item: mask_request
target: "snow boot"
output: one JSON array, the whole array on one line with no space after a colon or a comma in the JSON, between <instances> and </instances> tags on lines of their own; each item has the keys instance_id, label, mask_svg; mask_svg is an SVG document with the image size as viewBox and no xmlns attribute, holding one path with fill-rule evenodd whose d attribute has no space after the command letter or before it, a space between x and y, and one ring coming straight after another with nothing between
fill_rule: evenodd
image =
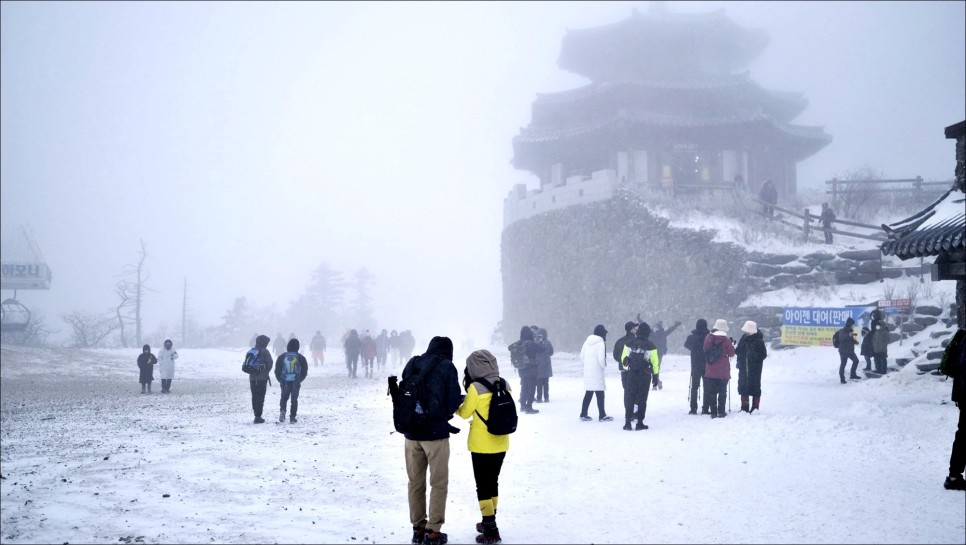
<instances>
[{"instance_id":1,"label":"snow boot","mask_svg":"<svg viewBox=\"0 0 966 545\"><path fill-rule=\"evenodd\" d=\"M750 412L749 409L749 396L747 395L741 395L741 406L740 410L744 412Z\"/></svg>"},{"instance_id":2,"label":"snow boot","mask_svg":"<svg viewBox=\"0 0 966 545\"><path fill-rule=\"evenodd\" d=\"M755 410L759 410L759 406L760 398L762 396L753 396L752 401L752 406L749 412L754 412Z\"/></svg>"},{"instance_id":3,"label":"snow boot","mask_svg":"<svg viewBox=\"0 0 966 545\"><path fill-rule=\"evenodd\" d=\"M599 417L599 421L601 422L612 421L613 419L613 417L606 415Z\"/></svg>"},{"instance_id":4,"label":"snow boot","mask_svg":"<svg viewBox=\"0 0 966 545\"><path fill-rule=\"evenodd\" d=\"M445 545L448 541L448 534L440 532L436 530L427 530L424 536L423 545Z\"/></svg>"},{"instance_id":5,"label":"snow boot","mask_svg":"<svg viewBox=\"0 0 966 545\"><path fill-rule=\"evenodd\" d=\"M630 421L629 419L625 421L625 424L622 429L625 430L630 431L632 430L631 419Z\"/></svg>"},{"instance_id":6,"label":"snow boot","mask_svg":"<svg viewBox=\"0 0 966 545\"><path fill-rule=\"evenodd\" d=\"M425 535L426 531L424 526L413 525L413 535L411 541L411 545L422 545Z\"/></svg>"},{"instance_id":7,"label":"snow boot","mask_svg":"<svg viewBox=\"0 0 966 545\"><path fill-rule=\"evenodd\" d=\"M485 544L500 544L502 541L495 521L486 521L488 522L483 522L478 525L481 529L481 533L476 538L476 543Z\"/></svg>"},{"instance_id":8,"label":"snow boot","mask_svg":"<svg viewBox=\"0 0 966 545\"><path fill-rule=\"evenodd\" d=\"M698 414L696 408L692 408L688 413L690 415L696 415Z\"/></svg>"},{"instance_id":9,"label":"snow boot","mask_svg":"<svg viewBox=\"0 0 966 545\"><path fill-rule=\"evenodd\" d=\"M592 421L592 417L590 417L586 415L581 415L580 418L581 421Z\"/></svg>"},{"instance_id":10,"label":"snow boot","mask_svg":"<svg viewBox=\"0 0 966 545\"><path fill-rule=\"evenodd\" d=\"M290 423L297 423L297 418L293 415L292 415L289 420Z\"/></svg>"},{"instance_id":11,"label":"snow boot","mask_svg":"<svg viewBox=\"0 0 966 545\"><path fill-rule=\"evenodd\" d=\"M701 415L708 415L712 414L710 410L707 408L702 408Z\"/></svg>"},{"instance_id":12,"label":"snow boot","mask_svg":"<svg viewBox=\"0 0 966 545\"><path fill-rule=\"evenodd\" d=\"M284 410L283 409L280 413L279 422L284 423L286 414Z\"/></svg>"},{"instance_id":13,"label":"snow boot","mask_svg":"<svg viewBox=\"0 0 966 545\"><path fill-rule=\"evenodd\" d=\"M638 431L643 430L647 430L648 426L644 424L643 423L642 421L638 421L635 427L635 430Z\"/></svg>"},{"instance_id":14,"label":"snow boot","mask_svg":"<svg viewBox=\"0 0 966 545\"><path fill-rule=\"evenodd\" d=\"M966 482L962 475L949 475L946 479L944 483L944 488L948 490L966 490Z\"/></svg>"},{"instance_id":15,"label":"snow boot","mask_svg":"<svg viewBox=\"0 0 966 545\"><path fill-rule=\"evenodd\" d=\"M254 419L254 423L257 424L264 423L265 421L264 419L259 416L256 416Z\"/></svg>"}]
</instances>

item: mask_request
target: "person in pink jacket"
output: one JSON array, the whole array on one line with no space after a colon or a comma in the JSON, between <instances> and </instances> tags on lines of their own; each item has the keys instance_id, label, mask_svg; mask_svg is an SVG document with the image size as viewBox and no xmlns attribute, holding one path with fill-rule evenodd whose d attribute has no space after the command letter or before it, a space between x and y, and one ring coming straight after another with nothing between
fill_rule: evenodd
<instances>
[{"instance_id":1,"label":"person in pink jacket","mask_svg":"<svg viewBox=\"0 0 966 545\"><path fill-rule=\"evenodd\" d=\"M728 383L730 379L730 358L735 356L734 340L727 336L728 328L727 320L717 319L710 333L705 337L703 345L706 361L705 379L707 384L707 392L712 419L728 416L725 408L727 399ZM708 362L709 354L713 355L718 355Z\"/></svg>"}]
</instances>

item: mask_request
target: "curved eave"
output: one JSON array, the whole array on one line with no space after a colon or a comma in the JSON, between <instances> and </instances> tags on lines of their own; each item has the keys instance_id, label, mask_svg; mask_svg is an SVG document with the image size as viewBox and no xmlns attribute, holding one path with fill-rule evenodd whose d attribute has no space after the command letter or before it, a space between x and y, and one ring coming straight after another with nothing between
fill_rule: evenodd
<instances>
[{"instance_id":1,"label":"curved eave","mask_svg":"<svg viewBox=\"0 0 966 545\"><path fill-rule=\"evenodd\" d=\"M966 213L963 208L965 199L963 192L951 189L933 203L914 215L890 225L881 226L890 239L881 245L881 250L884 255L894 255L902 259L934 256L955 250L963 250L966 245Z\"/></svg>"}]
</instances>

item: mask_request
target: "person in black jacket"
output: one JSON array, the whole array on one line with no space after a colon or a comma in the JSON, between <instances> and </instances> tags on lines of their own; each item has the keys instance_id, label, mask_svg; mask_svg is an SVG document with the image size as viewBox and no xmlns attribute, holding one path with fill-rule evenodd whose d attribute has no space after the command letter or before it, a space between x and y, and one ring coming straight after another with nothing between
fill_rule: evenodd
<instances>
[{"instance_id":1,"label":"person in black jacket","mask_svg":"<svg viewBox=\"0 0 966 545\"><path fill-rule=\"evenodd\" d=\"M677 328L681 325L681 321L676 321L670 328L665 330L662 321L657 321L656 326L652 331L649 338L657 348L659 358L662 364L665 356L668 350L667 341L668 336ZM663 382L656 373L652 378L652 389L663 389Z\"/></svg>"},{"instance_id":2,"label":"person in black jacket","mask_svg":"<svg viewBox=\"0 0 966 545\"><path fill-rule=\"evenodd\" d=\"M638 323L633 321L627 321L624 326L626 334L616 341L613 351L613 358L618 364L618 368L621 372L621 379L622 387L626 387L626 371L623 367L622 362L622 354L627 342L635 338L638 330Z\"/></svg>"},{"instance_id":3,"label":"person in black jacket","mask_svg":"<svg viewBox=\"0 0 966 545\"><path fill-rule=\"evenodd\" d=\"M352 328L344 343L344 349L346 361L346 365L349 378L356 378L357 366L362 347L362 343L356 330Z\"/></svg>"},{"instance_id":4,"label":"person in black jacket","mask_svg":"<svg viewBox=\"0 0 966 545\"><path fill-rule=\"evenodd\" d=\"M945 488L951 490L966 490L966 481L963 474L966 469L966 330L958 329L954 336L946 348L944 356L948 363L952 380L952 400L959 409L958 426L954 438L949 463L949 473L944 483Z\"/></svg>"},{"instance_id":5,"label":"person in black jacket","mask_svg":"<svg viewBox=\"0 0 966 545\"><path fill-rule=\"evenodd\" d=\"M546 352L546 346L542 344L539 345L534 342L534 329L529 326L521 326L520 340L525 343L525 352L530 363L527 367L517 369L521 380L521 388L519 401L520 405L520 412L527 414L538 414L539 410L533 408L532 405L535 398L536 385L537 381L537 365L538 359L543 357Z\"/></svg>"},{"instance_id":6,"label":"person in black jacket","mask_svg":"<svg viewBox=\"0 0 966 545\"><path fill-rule=\"evenodd\" d=\"M151 394L151 384L153 381L153 369L158 360L151 352L150 346L146 344L142 347L142 352L137 359L137 365L139 369L139 381L141 385L141 394Z\"/></svg>"},{"instance_id":7,"label":"person in black jacket","mask_svg":"<svg viewBox=\"0 0 966 545\"><path fill-rule=\"evenodd\" d=\"M650 427L642 423L645 417L652 375L660 372L657 348L649 339L651 331L649 324L641 322L638 327L635 338L627 342L622 354L622 368L626 369L627 376L624 387L625 424L623 429L628 431L632 430L631 424L633 419L638 419L634 430L646 430Z\"/></svg>"},{"instance_id":8,"label":"person in black jacket","mask_svg":"<svg viewBox=\"0 0 966 545\"><path fill-rule=\"evenodd\" d=\"M408 478L408 501L414 533L412 543L423 543L427 545L439 545L447 543L447 535L440 530L445 518L448 481L448 465L450 454L449 435L460 431L448 423L463 401L458 374L452 361L453 345L449 338L436 336L431 340L425 353L409 360L402 372L402 381L418 374L427 366L435 365L422 380L428 406L424 409L429 416L430 422L425 432L405 434L405 460ZM427 515L426 488L427 467L431 490Z\"/></svg>"},{"instance_id":9,"label":"person in black jacket","mask_svg":"<svg viewBox=\"0 0 966 545\"><path fill-rule=\"evenodd\" d=\"M267 348L271 340L267 335L259 335L256 339L255 348L258 349L258 359L259 363L257 372L249 374L252 399L252 406L255 418L254 419L255 425L266 422L262 417L264 401L270 376L273 366L272 357Z\"/></svg>"},{"instance_id":10,"label":"person in black jacket","mask_svg":"<svg viewBox=\"0 0 966 545\"><path fill-rule=\"evenodd\" d=\"M861 331L862 333L862 338L860 350L860 354L864 357L866 362L865 371L872 371L872 363L874 354L873 343L873 336L869 328L863 327Z\"/></svg>"},{"instance_id":11,"label":"person in black jacket","mask_svg":"<svg viewBox=\"0 0 966 545\"><path fill-rule=\"evenodd\" d=\"M849 378L854 379L858 379L862 378L857 375L858 359L855 353L855 347L858 343L855 337L855 333L853 327L855 323L853 318L849 317L842 328L835 333L838 337L839 346L837 350L840 356L840 365L839 369L840 381L843 385L847 382L845 376L845 367L848 360L852 361Z\"/></svg>"},{"instance_id":12,"label":"person in black jacket","mask_svg":"<svg viewBox=\"0 0 966 545\"><path fill-rule=\"evenodd\" d=\"M554 349L545 328L539 328L535 337L535 343L544 345L544 351L538 355L536 369L536 391L534 403L549 402L549 378L553 376L552 367L552 359L551 357L554 353Z\"/></svg>"},{"instance_id":13,"label":"person in black jacket","mask_svg":"<svg viewBox=\"0 0 966 545\"><path fill-rule=\"evenodd\" d=\"M763 340L762 332L758 330L756 322L750 320L745 322L741 329L743 333L737 344L735 351L737 360L736 365L739 371L737 390L741 398L741 411L750 413L759 409L761 393L761 378L763 361L767 356L767 350ZM749 409L749 397L753 399Z\"/></svg>"},{"instance_id":14,"label":"person in black jacket","mask_svg":"<svg viewBox=\"0 0 966 545\"><path fill-rule=\"evenodd\" d=\"M291 398L290 423L297 423L298 400L301 384L307 376L308 363L305 357L299 353L300 343L297 338L293 338L288 341L285 353L279 355L275 363L275 375L281 389L279 422L285 422L286 408L290 396Z\"/></svg>"},{"instance_id":15,"label":"person in black jacket","mask_svg":"<svg viewBox=\"0 0 966 545\"><path fill-rule=\"evenodd\" d=\"M684 347L690 351L691 371L690 396L689 395L690 408L689 415L697 415L697 407L698 389L703 385L702 415L710 415L709 404L709 396L707 390L707 384L704 380L706 365L703 344L705 337L710 333L706 319L698 319L694 329L684 343Z\"/></svg>"}]
</instances>

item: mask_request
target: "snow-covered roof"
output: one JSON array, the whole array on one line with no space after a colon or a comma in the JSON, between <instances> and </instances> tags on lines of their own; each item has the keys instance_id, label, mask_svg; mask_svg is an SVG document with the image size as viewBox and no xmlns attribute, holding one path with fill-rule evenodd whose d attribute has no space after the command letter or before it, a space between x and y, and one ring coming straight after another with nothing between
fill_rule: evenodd
<instances>
[{"instance_id":1,"label":"snow-covered roof","mask_svg":"<svg viewBox=\"0 0 966 545\"><path fill-rule=\"evenodd\" d=\"M880 248L885 255L895 255L902 259L931 256L957 249L962 250L966 244L966 195L962 190L949 189L945 194L923 210L910 217L889 225L882 224L882 228L890 238Z\"/></svg>"}]
</instances>

